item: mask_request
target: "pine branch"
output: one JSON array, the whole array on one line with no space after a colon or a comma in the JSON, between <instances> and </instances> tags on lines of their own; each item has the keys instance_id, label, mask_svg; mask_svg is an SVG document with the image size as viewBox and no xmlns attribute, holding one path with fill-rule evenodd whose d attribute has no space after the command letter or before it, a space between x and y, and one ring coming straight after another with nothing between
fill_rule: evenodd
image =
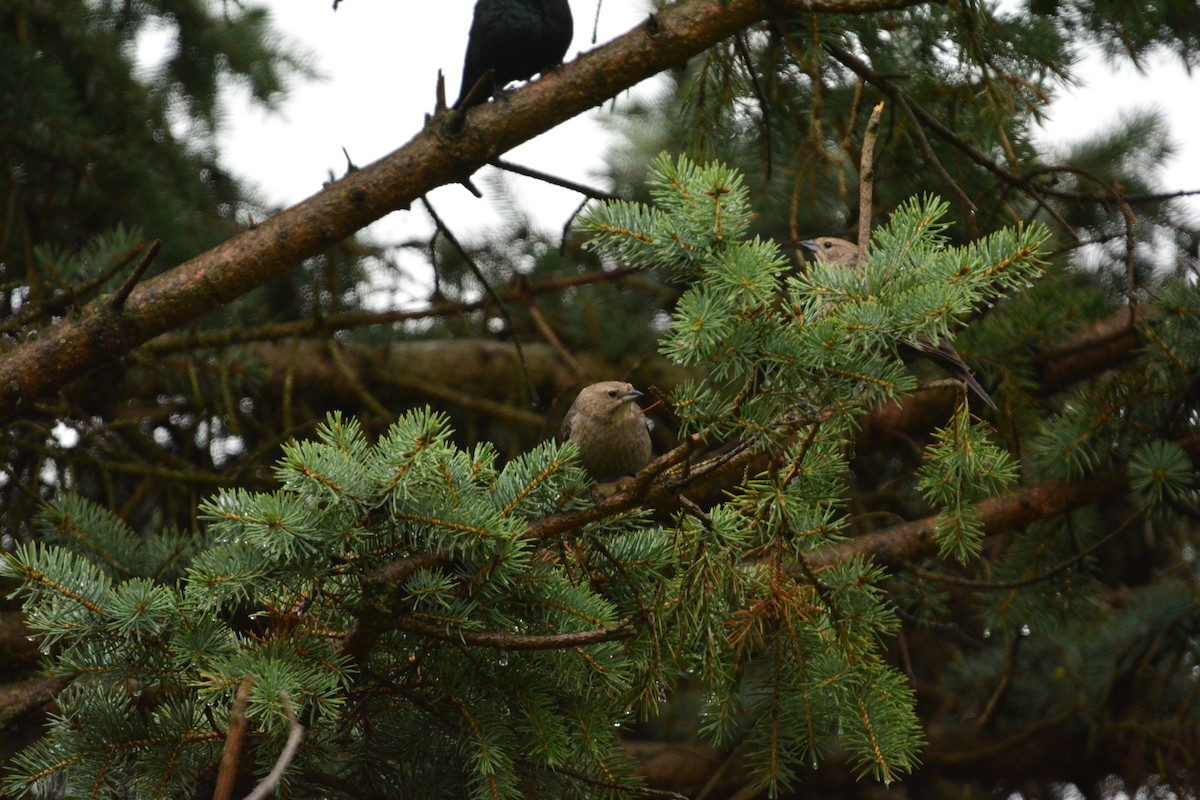
<instances>
[{"instance_id":1,"label":"pine branch","mask_svg":"<svg viewBox=\"0 0 1200 800\"><path fill-rule=\"evenodd\" d=\"M392 403L411 406L434 399L520 424L535 432L546 429L543 415L493 399L491 389L503 384L516 359L512 346L501 342L459 339L451 341L394 342L383 346L350 342L342 345L346 364L376 395L386 395ZM1119 311L1056 347L1032 357L1040 391L1048 395L1066 389L1130 362L1144 343L1137 326L1160 316L1152 304L1140 304L1132 314L1127 310ZM245 352L245 359L267 366L260 390L274 398L286 385L310 397L324 397L326 406L353 408L358 401L329 358L324 342L315 338L285 346L267 342ZM66 392L75 407L120 419L146 419L163 412L157 400L166 390L163 377L185 373L191 362L159 357L185 344L179 339L159 352L157 340L143 348L158 357L147 369L135 363L126 368L118 392L104 391L90 379L76 383ZM896 433L923 432L943 423L957 396L950 388L928 387L870 412L858 437L859 447L877 447ZM558 395L578 379L551 347L532 342L524 347L535 382ZM662 358L647 358L639 374L654 375L661 388L668 392L692 374ZM580 356L584 374L603 374L610 367ZM217 331L207 343L217 346L228 331ZM99 405L115 397L122 398L119 406L109 408ZM132 402L140 398L147 400L151 407ZM157 474L151 466L135 468ZM221 482L209 475L203 482Z\"/></svg>"},{"instance_id":2,"label":"pine branch","mask_svg":"<svg viewBox=\"0 0 1200 800\"><path fill-rule=\"evenodd\" d=\"M439 117L397 151L334 182L316 194L221 245L136 287L119 315L105 303L95 303L0 357L0 419L9 417L82 374L105 365L151 339L194 320L278 276L395 209L405 209L434 188L463 180L491 159L614 96L660 71L680 64L745 27L785 8L817 13L862 13L920 5L924 0L793 0L772 4L762 0L688 0L657 12L648 22L511 95L506 103L485 105L468 113L466 129L458 136L445 129Z\"/></svg>"},{"instance_id":3,"label":"pine branch","mask_svg":"<svg viewBox=\"0 0 1200 800\"><path fill-rule=\"evenodd\" d=\"M892 100L914 114L925 125L977 164L1009 185L1015 186L1030 196L1034 202L1057 222L1063 235L1075 237L1074 228L1048 203L1043 195L1055 193L1034 185L1032 181L1015 174L981 152L937 118L918 104L909 102L904 92L895 86L889 78L878 73L851 53L826 40L822 45L832 56L864 80L871 83Z\"/></svg>"},{"instance_id":4,"label":"pine branch","mask_svg":"<svg viewBox=\"0 0 1200 800\"><path fill-rule=\"evenodd\" d=\"M501 632L492 632L438 625L409 616L397 616L391 621L394 629L449 641L460 641L471 646L510 650L535 650L568 649L604 642L625 639L634 635L635 631L629 618L612 627L588 631L540 635L526 635Z\"/></svg>"},{"instance_id":5,"label":"pine branch","mask_svg":"<svg viewBox=\"0 0 1200 800\"><path fill-rule=\"evenodd\" d=\"M986 499L975 504L987 536L995 536L1093 504L1106 497L1117 495L1128 489L1128 476L1124 466L1100 472L1087 480L1072 482L1054 479L1035 486L1015 491L1000 497ZM869 555L884 563L916 560L937 553L939 545L935 532L938 522L938 516L931 516L859 536L823 551L814 563L823 565Z\"/></svg>"},{"instance_id":6,"label":"pine branch","mask_svg":"<svg viewBox=\"0 0 1200 800\"><path fill-rule=\"evenodd\" d=\"M322 333L378 326L386 326L401 322L459 316L492 307L491 297L474 300L436 303L420 309L408 309L377 312L341 312L310 319L265 324L247 328L236 327L190 334L173 334L159 337L140 347L139 352L154 356L263 341L280 341ZM517 302L532 297L558 292L578 286L619 281L641 270L629 266L609 270L600 270L580 275L568 275L523 283L519 286L498 290L499 297L506 302Z\"/></svg>"},{"instance_id":7,"label":"pine branch","mask_svg":"<svg viewBox=\"0 0 1200 800\"><path fill-rule=\"evenodd\" d=\"M51 702L72 681L70 677L60 675L48 678L36 677L11 683L0 684L0 728L7 729L20 717ZM26 632L22 638L29 637Z\"/></svg>"}]
</instances>

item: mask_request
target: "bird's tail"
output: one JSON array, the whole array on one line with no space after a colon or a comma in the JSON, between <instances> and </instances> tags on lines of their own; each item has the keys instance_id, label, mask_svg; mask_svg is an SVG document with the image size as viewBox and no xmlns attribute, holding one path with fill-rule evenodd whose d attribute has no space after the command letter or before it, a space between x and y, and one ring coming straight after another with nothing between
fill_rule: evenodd
<instances>
[{"instance_id":1,"label":"bird's tail","mask_svg":"<svg viewBox=\"0 0 1200 800\"><path fill-rule=\"evenodd\" d=\"M936 343L923 340L916 343L923 354L940 363L950 371L954 377L964 382L970 390L993 410L998 407L987 392L978 381L969 367L963 360L953 345L946 341L940 341Z\"/></svg>"}]
</instances>

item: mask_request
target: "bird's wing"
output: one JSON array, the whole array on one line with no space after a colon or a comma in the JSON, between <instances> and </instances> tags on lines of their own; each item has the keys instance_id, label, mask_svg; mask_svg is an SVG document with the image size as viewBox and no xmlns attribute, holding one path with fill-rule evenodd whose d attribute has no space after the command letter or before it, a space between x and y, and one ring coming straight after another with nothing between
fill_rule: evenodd
<instances>
[{"instance_id":1,"label":"bird's wing","mask_svg":"<svg viewBox=\"0 0 1200 800\"><path fill-rule=\"evenodd\" d=\"M996 404L976 378L971 370L954 347L948 341L940 340L935 343L925 340L916 342L917 347L925 354L945 367L957 378L967 384L968 388L991 408L996 409Z\"/></svg>"},{"instance_id":2,"label":"bird's wing","mask_svg":"<svg viewBox=\"0 0 1200 800\"><path fill-rule=\"evenodd\" d=\"M573 404L565 416L562 422L559 433L559 440L565 442L570 439L572 422L577 412L576 408Z\"/></svg>"}]
</instances>

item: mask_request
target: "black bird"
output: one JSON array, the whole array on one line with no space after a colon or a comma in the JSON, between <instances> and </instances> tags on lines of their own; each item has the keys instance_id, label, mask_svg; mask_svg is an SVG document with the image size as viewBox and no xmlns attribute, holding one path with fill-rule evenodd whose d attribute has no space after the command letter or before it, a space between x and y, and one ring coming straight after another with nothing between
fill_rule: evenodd
<instances>
[{"instance_id":1,"label":"black bird","mask_svg":"<svg viewBox=\"0 0 1200 800\"><path fill-rule=\"evenodd\" d=\"M562 62L573 36L573 20L567 0L477 0L466 52L459 98L454 105L455 109L462 106L471 89L488 71L492 70L492 84L488 91L477 96L470 105L481 104L511 81L525 80L537 73L544 73Z\"/></svg>"}]
</instances>

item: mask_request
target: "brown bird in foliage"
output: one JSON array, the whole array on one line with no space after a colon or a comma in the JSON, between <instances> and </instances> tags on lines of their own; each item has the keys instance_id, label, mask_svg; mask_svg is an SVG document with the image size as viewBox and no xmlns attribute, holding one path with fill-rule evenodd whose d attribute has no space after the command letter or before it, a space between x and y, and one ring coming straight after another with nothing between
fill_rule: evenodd
<instances>
[{"instance_id":1,"label":"brown bird in foliage","mask_svg":"<svg viewBox=\"0 0 1200 800\"><path fill-rule=\"evenodd\" d=\"M945 367L954 377L965 383L972 392L994 410L997 406L949 341L932 342L927 340L919 340L912 343L904 343ZM817 237L810 240L800 241L800 246L812 251L817 261L822 264L858 269L859 248L855 243L835 237Z\"/></svg>"},{"instance_id":2,"label":"brown bird in foliage","mask_svg":"<svg viewBox=\"0 0 1200 800\"><path fill-rule=\"evenodd\" d=\"M597 483L606 483L637 474L649 461L651 455L650 424L635 400L643 395L628 382L606 381L586 386L579 394L565 416L559 438L575 443L583 466Z\"/></svg>"}]
</instances>

